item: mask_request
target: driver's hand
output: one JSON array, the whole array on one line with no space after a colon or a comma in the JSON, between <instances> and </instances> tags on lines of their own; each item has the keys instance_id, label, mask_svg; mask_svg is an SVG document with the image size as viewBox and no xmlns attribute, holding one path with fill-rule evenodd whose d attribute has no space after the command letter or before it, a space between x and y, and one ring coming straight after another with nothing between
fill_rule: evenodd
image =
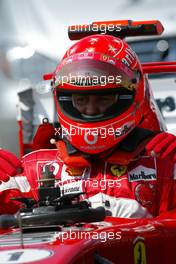
<instances>
[{"instance_id":1,"label":"driver's hand","mask_svg":"<svg viewBox=\"0 0 176 264\"><path fill-rule=\"evenodd\" d=\"M38 128L34 137L32 146L32 150L45 149L52 149L54 148L53 144L50 143L50 140L55 137L55 130L52 124L48 123L48 121L46 118L46 122L44 118L43 122Z\"/></svg>"},{"instance_id":2,"label":"driver's hand","mask_svg":"<svg viewBox=\"0 0 176 264\"><path fill-rule=\"evenodd\" d=\"M166 132L162 132L154 137L146 146L146 148L147 152L153 156L157 156L158 158L163 159L170 155L173 156L173 161L176 162L176 136L172 134Z\"/></svg>"},{"instance_id":3,"label":"driver's hand","mask_svg":"<svg viewBox=\"0 0 176 264\"><path fill-rule=\"evenodd\" d=\"M2 149L0 149L0 184L1 182L1 181L6 182L9 180L9 177L14 176L17 174L22 172L21 161L12 153L6 150Z\"/></svg>"}]
</instances>

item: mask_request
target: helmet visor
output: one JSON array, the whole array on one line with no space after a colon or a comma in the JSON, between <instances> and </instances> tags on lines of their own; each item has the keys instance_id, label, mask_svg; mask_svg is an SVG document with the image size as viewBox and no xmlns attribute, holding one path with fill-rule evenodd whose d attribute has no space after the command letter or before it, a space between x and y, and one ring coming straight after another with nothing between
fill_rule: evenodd
<instances>
[{"instance_id":1,"label":"helmet visor","mask_svg":"<svg viewBox=\"0 0 176 264\"><path fill-rule=\"evenodd\" d=\"M121 114L129 108L133 104L134 100L135 93L124 88L119 88L111 93L110 93L109 89L103 91L103 94L101 91L92 93L76 93L56 91L56 95L59 106L61 112L70 119L80 122L97 122L109 119L117 116Z\"/></svg>"},{"instance_id":2,"label":"helmet visor","mask_svg":"<svg viewBox=\"0 0 176 264\"><path fill-rule=\"evenodd\" d=\"M116 60L110 60L110 58L108 63L100 60L84 59L80 60L76 59L74 60L70 58L67 61L62 63L57 69L55 75L55 81L54 86L64 91L68 90L84 92L90 92L96 90L101 90L108 87L113 89L119 87L127 88L128 90L132 90L136 89L139 78L138 74L130 69L126 66L120 61Z\"/></svg>"}]
</instances>

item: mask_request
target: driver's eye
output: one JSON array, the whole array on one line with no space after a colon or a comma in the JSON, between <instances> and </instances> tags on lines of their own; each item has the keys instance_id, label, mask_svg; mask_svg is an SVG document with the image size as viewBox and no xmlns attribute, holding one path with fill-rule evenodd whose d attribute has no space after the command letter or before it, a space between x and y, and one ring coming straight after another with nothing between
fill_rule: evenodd
<instances>
[{"instance_id":1,"label":"driver's eye","mask_svg":"<svg viewBox=\"0 0 176 264\"><path fill-rule=\"evenodd\" d=\"M77 103L80 104L86 104L87 101L85 97L77 97L76 100Z\"/></svg>"},{"instance_id":2,"label":"driver's eye","mask_svg":"<svg viewBox=\"0 0 176 264\"><path fill-rule=\"evenodd\" d=\"M101 96L101 98L100 96L98 101L103 104L108 104L106 105L111 104L115 101L116 97L112 96L107 97L105 96L106 97Z\"/></svg>"},{"instance_id":3,"label":"driver's eye","mask_svg":"<svg viewBox=\"0 0 176 264\"><path fill-rule=\"evenodd\" d=\"M105 103L105 105L111 103L111 100L110 100L106 98L100 98L99 101L99 103L104 105Z\"/></svg>"},{"instance_id":4,"label":"driver's eye","mask_svg":"<svg viewBox=\"0 0 176 264\"><path fill-rule=\"evenodd\" d=\"M108 98L104 98L102 96L99 100L103 102L111 102L112 100Z\"/></svg>"}]
</instances>

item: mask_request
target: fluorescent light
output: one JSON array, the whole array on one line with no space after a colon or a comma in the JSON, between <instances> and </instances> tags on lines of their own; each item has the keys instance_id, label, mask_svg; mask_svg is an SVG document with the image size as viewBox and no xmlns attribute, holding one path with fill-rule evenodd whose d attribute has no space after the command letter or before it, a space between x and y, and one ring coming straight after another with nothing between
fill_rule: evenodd
<instances>
[{"instance_id":1,"label":"fluorescent light","mask_svg":"<svg viewBox=\"0 0 176 264\"><path fill-rule=\"evenodd\" d=\"M35 50L31 47L33 46L27 46L25 47L17 47L13 48L7 52L7 58L11 61L19 59L27 59L33 56L35 52Z\"/></svg>"}]
</instances>

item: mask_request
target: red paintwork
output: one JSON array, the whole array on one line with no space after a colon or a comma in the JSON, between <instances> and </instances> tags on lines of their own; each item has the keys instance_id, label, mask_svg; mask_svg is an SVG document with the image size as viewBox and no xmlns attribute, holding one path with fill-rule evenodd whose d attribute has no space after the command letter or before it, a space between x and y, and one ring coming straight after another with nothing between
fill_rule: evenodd
<instances>
[{"instance_id":1,"label":"red paintwork","mask_svg":"<svg viewBox=\"0 0 176 264\"><path fill-rule=\"evenodd\" d=\"M143 71L146 75L146 73L150 74L155 73L167 73L176 72L176 65L152 65L152 64L148 66L142 65L143 67Z\"/></svg>"},{"instance_id":2,"label":"red paintwork","mask_svg":"<svg viewBox=\"0 0 176 264\"><path fill-rule=\"evenodd\" d=\"M176 65L176 61L161 61L159 62L148 62L142 63L142 67L144 68L146 66L152 66L150 67L155 66L159 66L163 65L161 66L172 65ZM162 71L161 72L162 74Z\"/></svg>"},{"instance_id":3,"label":"red paintwork","mask_svg":"<svg viewBox=\"0 0 176 264\"><path fill-rule=\"evenodd\" d=\"M55 264L66 264L70 263L79 264L83 263L86 264L94 264L94 254L95 252L106 258L113 263L121 263L130 264L134 263L143 264L147 263L150 264L176 264L176 212L169 212L152 219L128 219L107 217L105 222L110 224L110 226L105 226L100 228L98 223L93 225L94 229L90 232L106 233L111 232L121 234L121 239L107 239L105 243L98 239L68 239L63 242L59 239L57 239L53 242L31 245L24 245L24 248L49 249L53 251L53 256L42 260L43 261L32 262L33 264L38 263L46 264L50 263ZM145 73L151 73L176 72L176 62L156 62L154 63L146 63L142 65ZM136 240L142 240L146 248L146 262L141 260L142 261L134 262L134 245ZM20 244L19 246L10 246L0 247L0 252L6 250L21 248ZM0 237L8 232L13 233L18 231L18 229L12 229L10 230L0 230ZM44 75L44 79L51 79L52 74ZM20 143L21 151L23 146L22 139L21 139ZM90 224L85 226L91 226Z\"/></svg>"},{"instance_id":4,"label":"red paintwork","mask_svg":"<svg viewBox=\"0 0 176 264\"><path fill-rule=\"evenodd\" d=\"M176 61L169 61L165 62L154 62L144 63L140 64L142 65L143 72L148 74L157 73L162 73L160 74L167 72L175 72L176 70ZM48 80L52 79L53 75L53 73L46 73L48 74L44 74L43 77L44 80Z\"/></svg>"},{"instance_id":5,"label":"red paintwork","mask_svg":"<svg viewBox=\"0 0 176 264\"><path fill-rule=\"evenodd\" d=\"M149 264L165 263L174 264L176 257L176 252L175 248L176 242L176 212L168 213L157 218L149 220L147 219L128 219L107 217L106 222L112 224L107 227L98 227L98 225L85 225L88 226L94 226L94 230L89 232L99 232L101 235L104 231L108 236L108 232L118 233L117 239L107 239L105 243L98 239L68 239L63 242L59 239L53 242L49 242L45 244L28 245L23 248L27 248L46 249L54 251L52 256L41 261L33 262L31 263L40 263L44 264L49 263L55 264L72 263L85 263L87 264L94 263L94 253L96 252L113 263L134 263L134 246L136 239L143 240L146 248L146 259ZM21 246L8 247L0 248L0 250L19 249ZM5 230L0 230L1 234L5 232ZM9 232L14 232L17 230L12 230ZM146 262L137 262L141 264ZM118 236L121 235L121 238Z\"/></svg>"}]
</instances>

